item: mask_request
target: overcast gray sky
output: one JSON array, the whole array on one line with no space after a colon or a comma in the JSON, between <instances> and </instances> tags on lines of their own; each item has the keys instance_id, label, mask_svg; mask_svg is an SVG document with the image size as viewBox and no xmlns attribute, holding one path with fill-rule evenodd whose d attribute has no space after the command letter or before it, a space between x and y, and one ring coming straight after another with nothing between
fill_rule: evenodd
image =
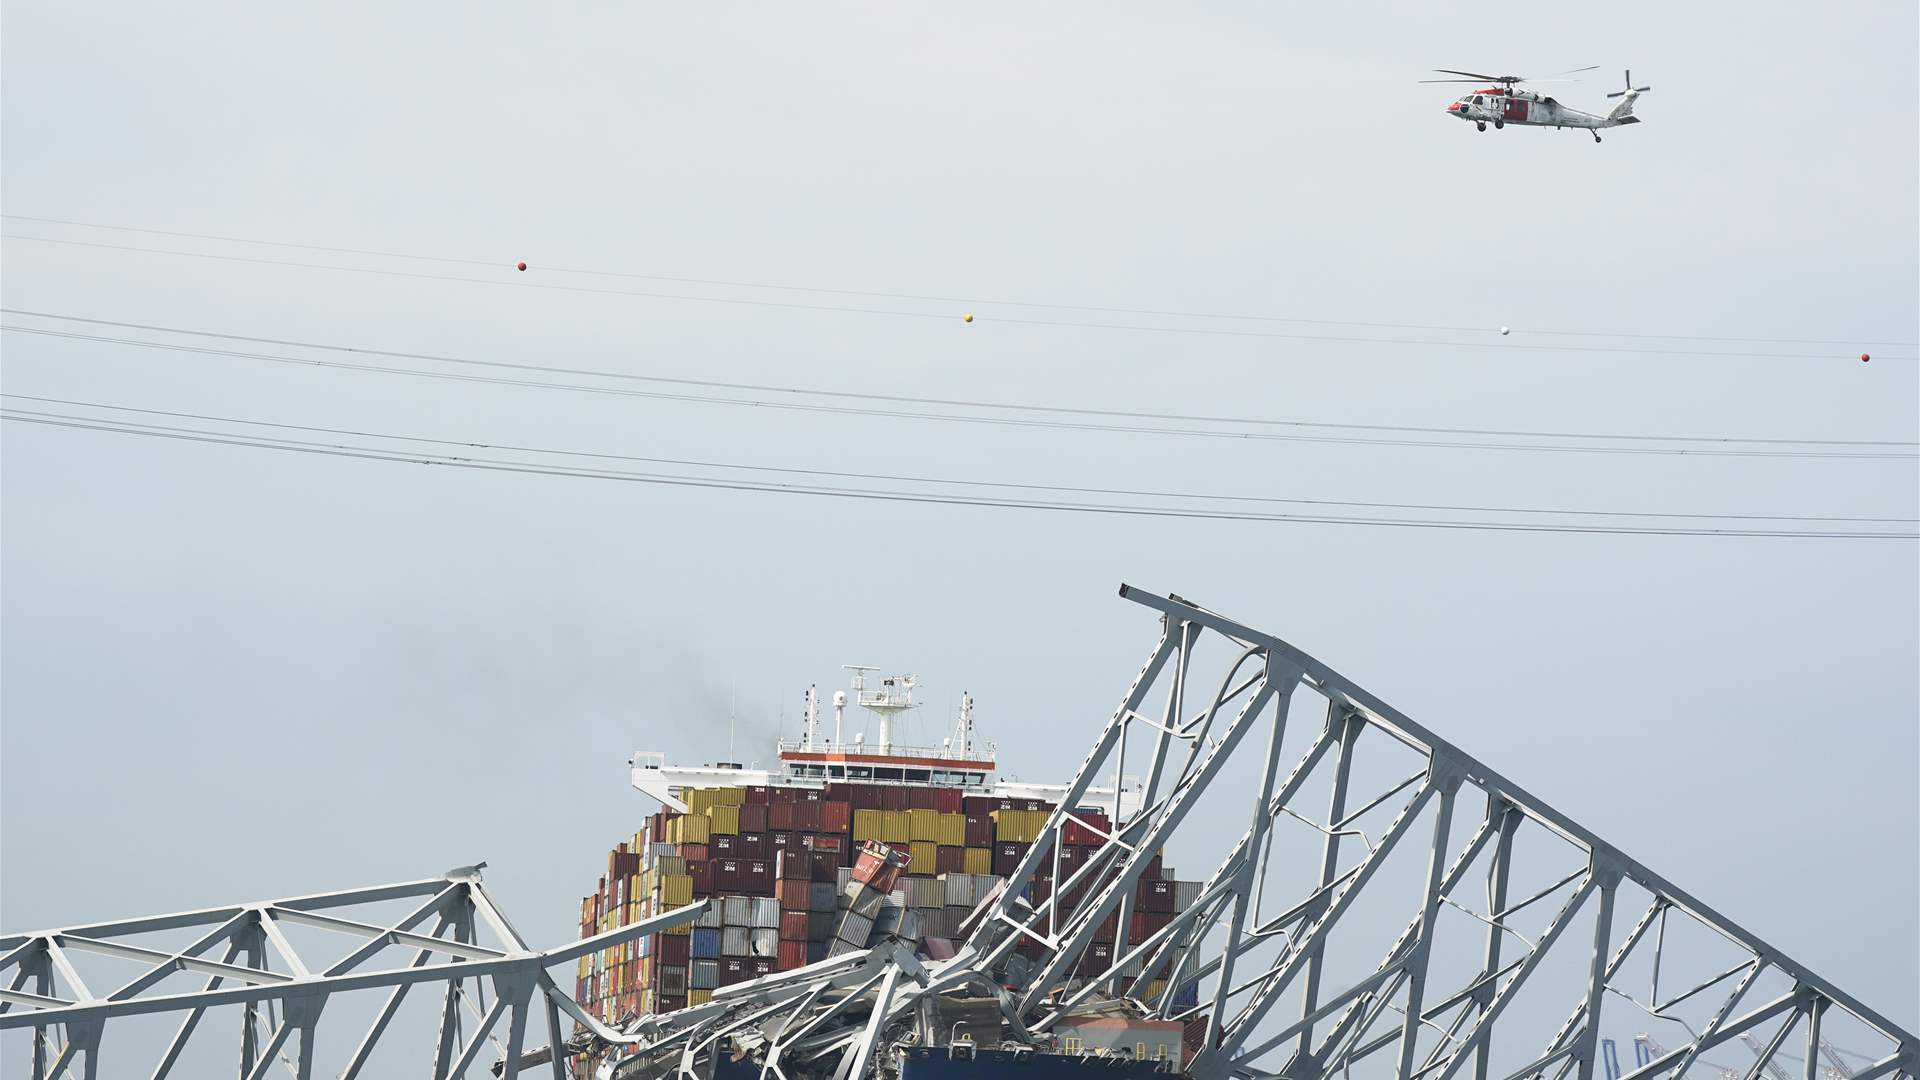
<instances>
[{"instance_id":1,"label":"overcast gray sky","mask_svg":"<svg viewBox=\"0 0 1920 1080\"><path fill-rule=\"evenodd\" d=\"M6 220L4 303L16 309L406 352L873 393L1367 424L1834 440L1918 439L1915 5L1893 3L1525 5L903 6L473 5L409 15L388 5L101 7L9 1L4 8L4 208L10 215L480 260L464 267ZM1920 950L1920 578L1914 542L1543 534L1112 517L675 488L346 460L7 424L4 430L3 920L8 930L420 876L478 859L536 944L566 940L608 848L652 809L625 781L634 748L718 758L735 694L745 757L845 662L921 672L935 722L969 689L983 730L1022 778L1063 778L1136 670L1155 628L1114 586L1173 591L1290 638L1902 1023L1920 1016L1912 960ZM860 472L1292 498L1655 512L1915 518L1914 461L1548 453L1166 437L796 412L400 377L7 333L7 393L465 441ZM1652 86L1631 129L1479 132L1441 113L1455 87L1414 85L1434 66L1543 72L1602 65L1558 95L1602 110L1624 67ZM1154 317L588 277L552 268L1058 304L1485 328L1468 334ZM348 268L333 270L26 241L27 236ZM1557 336L1550 329L1752 338L1756 343ZM621 295L650 292L815 304L775 308ZM1192 331L1453 341L1434 346ZM1012 319L1178 328L1155 332Z\"/></svg>"}]
</instances>

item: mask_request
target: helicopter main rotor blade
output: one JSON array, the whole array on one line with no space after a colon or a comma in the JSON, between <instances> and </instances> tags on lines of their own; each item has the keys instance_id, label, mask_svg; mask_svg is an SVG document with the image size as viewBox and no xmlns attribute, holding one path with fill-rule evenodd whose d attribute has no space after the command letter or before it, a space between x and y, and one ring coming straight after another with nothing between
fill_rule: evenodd
<instances>
[{"instance_id":1,"label":"helicopter main rotor blade","mask_svg":"<svg viewBox=\"0 0 1920 1080\"><path fill-rule=\"evenodd\" d=\"M1424 84L1471 84L1478 85L1494 80L1478 79L1445 79L1441 80L1417 80L1417 83Z\"/></svg>"},{"instance_id":2,"label":"helicopter main rotor blade","mask_svg":"<svg viewBox=\"0 0 1920 1080\"><path fill-rule=\"evenodd\" d=\"M1503 77L1487 75L1478 73L1448 69L1432 69L1440 73L1465 76L1473 80L1493 82L1504 81Z\"/></svg>"},{"instance_id":3,"label":"helicopter main rotor blade","mask_svg":"<svg viewBox=\"0 0 1920 1080\"><path fill-rule=\"evenodd\" d=\"M1585 67L1579 68L1553 73L1550 78L1581 73L1598 69L1598 65L1593 65ZM1526 81L1546 81L1545 80L1528 80Z\"/></svg>"}]
</instances>

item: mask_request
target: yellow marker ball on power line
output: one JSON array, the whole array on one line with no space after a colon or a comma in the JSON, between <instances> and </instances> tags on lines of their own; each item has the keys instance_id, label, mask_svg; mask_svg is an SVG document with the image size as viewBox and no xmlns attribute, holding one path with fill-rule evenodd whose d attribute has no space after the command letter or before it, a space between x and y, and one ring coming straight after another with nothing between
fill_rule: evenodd
<instances>
[{"instance_id":1,"label":"yellow marker ball on power line","mask_svg":"<svg viewBox=\"0 0 1920 1080\"><path fill-rule=\"evenodd\" d=\"M971 313L967 313L963 315L963 321L967 323L972 323L974 320L974 315Z\"/></svg>"}]
</instances>

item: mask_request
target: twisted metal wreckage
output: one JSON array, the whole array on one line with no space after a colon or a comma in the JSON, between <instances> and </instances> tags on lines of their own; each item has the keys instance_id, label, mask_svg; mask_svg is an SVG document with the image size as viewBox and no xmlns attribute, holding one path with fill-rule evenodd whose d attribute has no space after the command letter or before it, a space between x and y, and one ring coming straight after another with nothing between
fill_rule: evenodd
<instances>
[{"instance_id":1,"label":"twisted metal wreckage","mask_svg":"<svg viewBox=\"0 0 1920 1080\"><path fill-rule=\"evenodd\" d=\"M1349 1077L1355 1067L1408 1080L1488 1080L1495 1038L1516 1042L1499 1023L1517 1001L1550 993L1536 972L1576 922L1591 932L1562 1021L1539 1051L1493 1073L1507 1080L1592 1080L1599 1060L1599 1017L1610 993L1663 1020L1683 1003L1713 1004L1703 1025L1620 1079L1678 1078L1730 1039L1758 1046L1747 1080L1796 1060L1813 1080L1824 1025L1839 1017L1884 1041L1884 1053L1853 1071L1853 1080L1913 1080L1920 1065L1920 1040L1292 645L1179 599L1122 587L1121 596L1162 613L1160 639L1017 871L975 910L951 959L922 960L897 941L717 991L711 1003L607 1027L578 1007L548 976L549 967L696 919L704 901L547 952L531 951L495 906L473 868L425 881L0 938L0 1030L32 1028L33 1077L97 1076L106 1021L138 1013L185 1012L151 1076L165 1078L208 1007L244 1006L238 1075L259 1080L277 1059L302 1080L314 1074L314 1029L332 993L384 987L389 996L339 1076L358 1076L412 985L437 984L443 997L431 1077L462 1076L492 1041L497 1076L543 1066L562 1078L572 1055L592 1052L616 1078L725 1075L862 1078L898 1070L897 1048L929 1041L927 1019L941 1002L963 997L998 1005L1002 1047L1018 1056L1051 1046L1054 1026L1091 1005L1190 1024L1185 1071L1195 1077ZM1140 877L1241 744L1257 733L1266 741L1246 827L1187 910L1131 948L1124 937ZM1415 822L1429 821L1424 877L1401 931L1368 974L1336 993L1321 986L1330 935L1370 915L1355 910L1392 851L1419 847ZM1140 811L1117 823L1095 856L1061 879L1058 837L1074 813L1103 774L1121 791L1131 734L1144 748ZM1663 1001L1657 985L1670 922L1703 928L1735 953L1735 963ZM1310 824L1321 849L1305 890L1283 908L1268 903L1268 862L1282 817ZM1370 744L1413 755L1414 772L1363 799L1351 789L1362 733ZM1445 978L1430 963L1442 908L1472 917L1477 961ZM1573 868L1523 899L1510 899L1519 837L1544 842ZM365 942L332 966L309 970L280 928L284 923L355 935ZM104 953L149 964L145 973L101 997L90 991L68 959L71 952ZM1282 771L1290 703L1303 686L1327 700L1325 721L1289 769ZM1218 689L1189 709L1195 650L1209 633L1238 651ZM338 911L403 897L427 897L400 921L361 922ZM177 952L143 948L119 939L186 926L212 928ZM1484 795L1485 813L1456 846L1455 807L1464 788ZM1650 952L1653 988L1643 1003L1621 982L1629 962ZM1455 893L1474 866L1485 867L1485 911ZM180 971L207 976L201 988L154 995L155 984ZM1625 888L1648 899L1633 922L1616 925L1616 899ZM1323 817L1301 803L1309 776L1330 783ZM527 1053L522 1045L536 1009L544 1013L548 1046ZM1520 929L1520 912L1544 913L1558 897L1559 911L1529 935ZM408 965L365 971L388 948L412 951ZM1111 962L1089 971L1089 946L1111 939ZM1763 976L1785 987L1741 1008ZM942 1055L990 1051L986 1041L951 1043ZM1375 839L1356 826L1363 818L1387 822ZM1199 987L1198 1003L1176 1007L1186 986ZM477 1029L463 1037L462 1012L479 1015ZM1156 687L1163 693L1155 716L1142 711ZM1805 1054L1784 1051L1797 1029Z\"/></svg>"}]
</instances>

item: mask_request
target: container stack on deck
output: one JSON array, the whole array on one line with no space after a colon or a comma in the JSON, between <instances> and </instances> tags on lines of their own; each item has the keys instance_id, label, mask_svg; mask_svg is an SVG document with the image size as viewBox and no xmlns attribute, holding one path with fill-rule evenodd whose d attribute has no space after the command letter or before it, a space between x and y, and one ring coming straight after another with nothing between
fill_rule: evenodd
<instances>
[{"instance_id":1,"label":"container stack on deck","mask_svg":"<svg viewBox=\"0 0 1920 1080\"><path fill-rule=\"evenodd\" d=\"M606 874L581 906L582 935L604 932L705 898L714 901L699 921L581 959L575 999L609 1024L629 1015L666 1012L710 1001L714 990L897 938L932 958L950 957L962 920L995 883L1015 871L1055 809L1048 801L965 794L959 789L902 785L831 783L820 789L776 786L685 789L678 794L690 813L656 812L641 831L609 853ZM1138 890L1127 940L1142 941L1190 903L1199 885L1172 881L1155 860ZM1058 857L1064 879L1107 840L1098 832L1069 821ZM1082 968L1109 963L1118 922L1111 916ZM1048 857L1030 899L1036 905L1047 897L1054 860ZM1103 811L1077 811L1101 830L1110 829ZM1020 950L1037 957L1038 945L1023 942Z\"/></svg>"}]
</instances>

